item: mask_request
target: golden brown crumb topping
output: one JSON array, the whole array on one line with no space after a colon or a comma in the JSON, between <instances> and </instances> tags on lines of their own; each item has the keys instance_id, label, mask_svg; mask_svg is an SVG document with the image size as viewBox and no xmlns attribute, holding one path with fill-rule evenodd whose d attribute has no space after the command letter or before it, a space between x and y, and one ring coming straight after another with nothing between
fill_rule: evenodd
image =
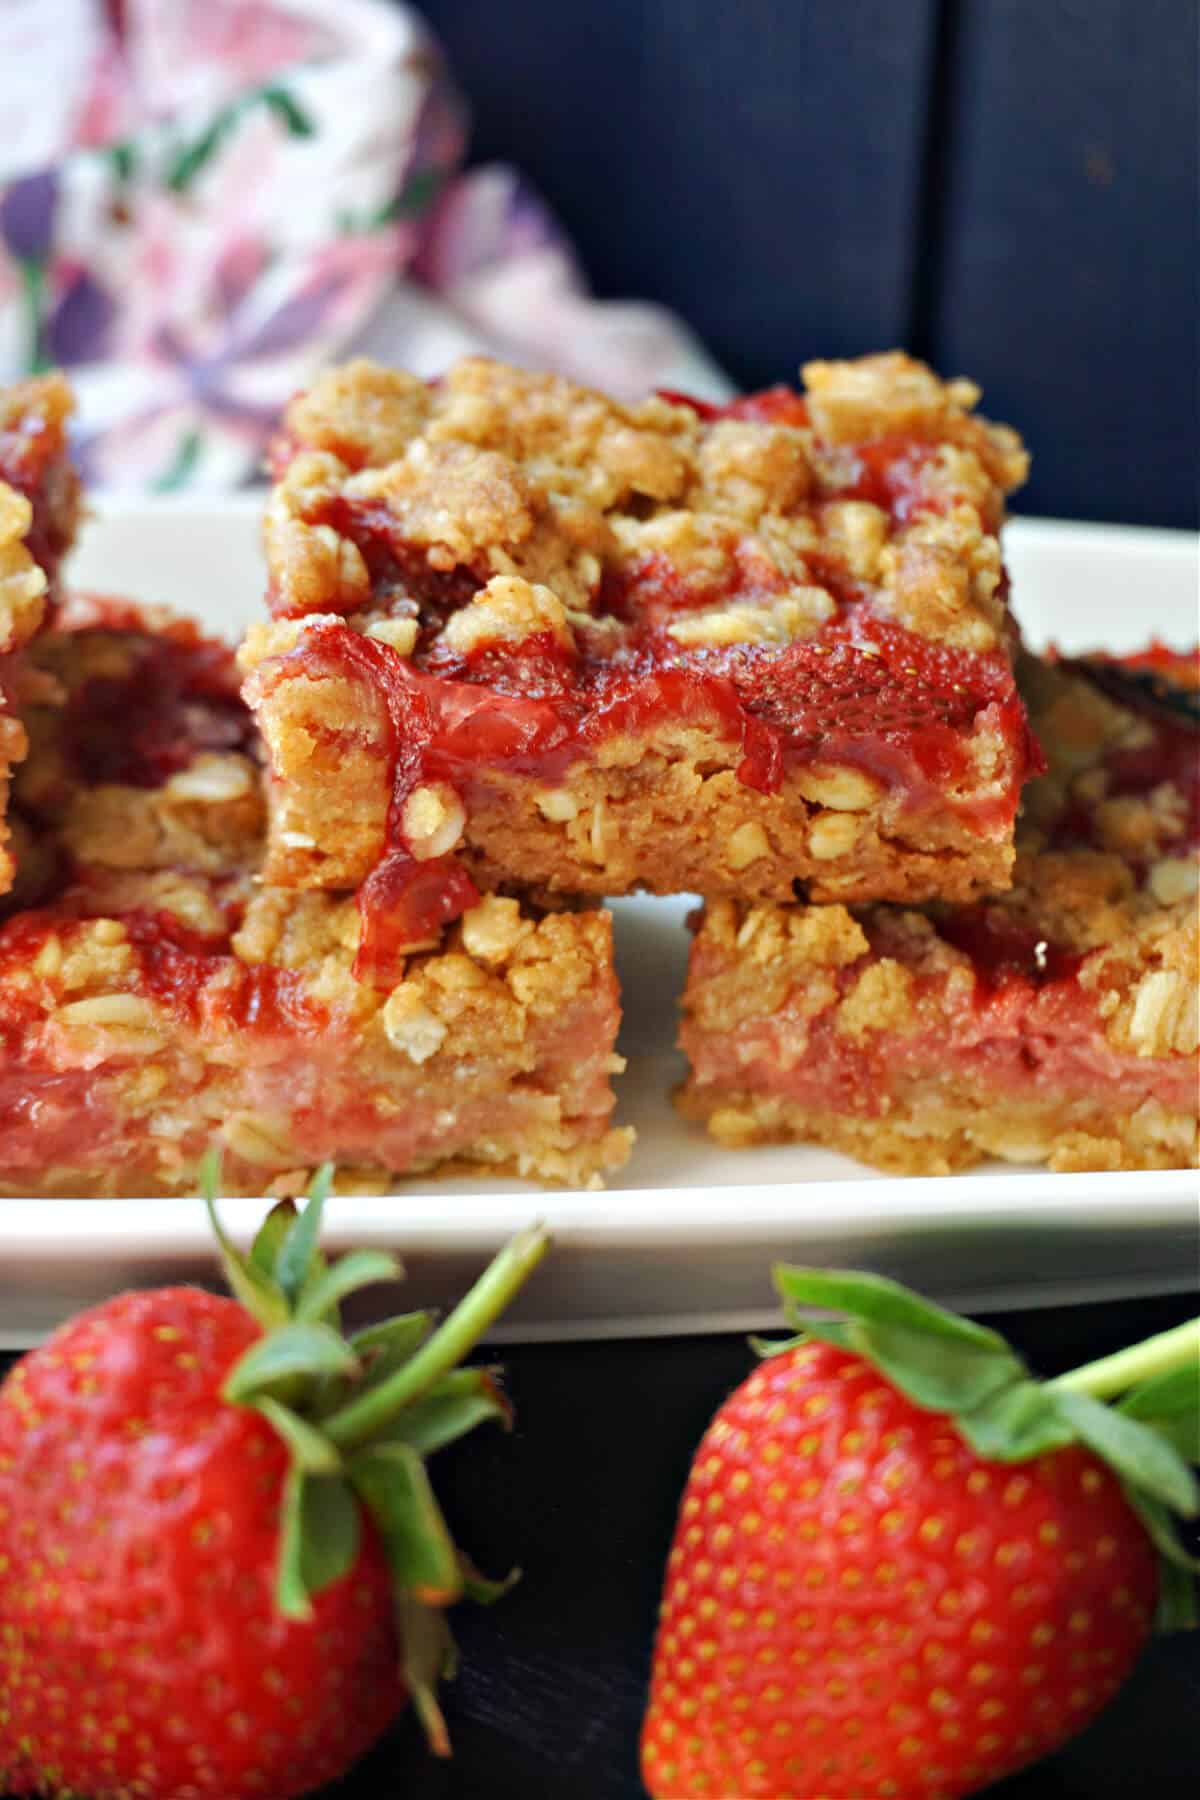
<instances>
[{"instance_id":1,"label":"golden brown crumb topping","mask_svg":"<svg viewBox=\"0 0 1200 1800\"><path fill-rule=\"evenodd\" d=\"M809 364L804 373L809 396L737 402L721 415L661 397L626 406L558 376L535 373L474 356L461 361L433 386L361 360L327 374L290 407L266 533L276 611L363 614L385 589L390 611L417 614L433 578L461 575L462 588L438 603L457 608L494 576L514 576L548 588L567 611L586 614L614 589L663 558L685 591L677 637L686 646L803 639L822 628L851 584L881 610L920 635L968 650L993 650L1006 634L997 532L1005 495L1024 478L1028 461L1015 433L973 415L978 392L968 381L941 382L926 366L895 352L854 362ZM381 574L380 545L400 560Z\"/></svg>"},{"instance_id":2,"label":"golden brown crumb topping","mask_svg":"<svg viewBox=\"0 0 1200 1800\"><path fill-rule=\"evenodd\" d=\"M542 1051L535 1029L550 1023L577 998L589 996L611 957L610 921L603 912L531 915L514 900L488 896L462 918L436 950L409 957L385 993L353 975L359 923L353 900L326 894L299 894L255 887L242 875L216 881L193 873L90 870L83 887L68 889L61 910L14 920L0 963L5 1018L46 1020L78 1055L152 1054L188 1027L223 1029L240 1019L245 1030L276 1029L283 1019L352 1027L362 1042L422 1065L444 1045L464 1065L502 1053L533 1070ZM254 1012L246 1014L246 979L261 973Z\"/></svg>"},{"instance_id":3,"label":"golden brown crumb topping","mask_svg":"<svg viewBox=\"0 0 1200 1800\"><path fill-rule=\"evenodd\" d=\"M996 486L1006 493L1020 485L1028 475L1028 457L1016 431L973 416L981 391L973 382L962 378L943 383L927 366L896 350L849 361L812 361L802 371L814 423L825 442L838 446L894 436L955 445L973 455Z\"/></svg>"}]
</instances>

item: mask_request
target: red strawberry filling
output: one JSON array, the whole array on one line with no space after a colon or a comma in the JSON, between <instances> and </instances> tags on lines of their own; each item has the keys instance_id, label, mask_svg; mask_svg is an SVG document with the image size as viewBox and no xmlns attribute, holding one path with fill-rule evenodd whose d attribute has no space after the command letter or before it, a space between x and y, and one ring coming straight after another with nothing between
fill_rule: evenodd
<instances>
[{"instance_id":1,"label":"red strawberry filling","mask_svg":"<svg viewBox=\"0 0 1200 1800\"><path fill-rule=\"evenodd\" d=\"M124 666L119 673L92 675L72 689L64 706L59 738L70 778L88 787L108 783L150 788L160 786L204 752L250 751L254 738L253 724L240 697L233 652L224 644L201 636L188 621L174 621L169 629L149 630L147 615L135 605L99 596L70 597L59 623L81 634L92 631L123 634Z\"/></svg>"},{"instance_id":2,"label":"red strawberry filling","mask_svg":"<svg viewBox=\"0 0 1200 1800\"><path fill-rule=\"evenodd\" d=\"M504 771L550 784L610 738L666 732L675 724L703 725L735 747L739 780L760 792L775 793L789 769L819 761L852 766L905 793L913 808L946 801L982 835L1001 835L1011 827L1023 779L1043 766L1003 653L980 655L936 645L860 607L846 609L819 638L779 648L747 644L684 652L660 625L636 625L615 655L599 651L600 632L580 629L580 649L572 655L541 633L515 648L492 646L462 657L434 648L409 659L337 622L320 623L265 673L264 692L293 677L349 676L381 697L390 729L390 853L361 893L368 957L390 930L400 944L406 931L430 931L471 904L476 890L448 859L443 890L430 880L431 864L414 864L407 854L402 823L406 799L422 783L445 781L469 801L476 772ZM978 794L971 745L984 731L999 739L1007 753L1007 775ZM394 916L384 919L380 903L385 896ZM420 890L405 895L406 873Z\"/></svg>"}]
</instances>

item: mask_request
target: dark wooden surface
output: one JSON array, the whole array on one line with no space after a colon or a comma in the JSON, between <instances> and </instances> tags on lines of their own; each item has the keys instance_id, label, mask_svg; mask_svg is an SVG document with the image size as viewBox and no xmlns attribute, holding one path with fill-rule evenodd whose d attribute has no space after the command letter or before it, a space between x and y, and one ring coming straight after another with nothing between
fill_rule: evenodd
<instances>
[{"instance_id":1,"label":"dark wooden surface","mask_svg":"<svg viewBox=\"0 0 1200 1800\"><path fill-rule=\"evenodd\" d=\"M741 1338L713 1338L513 1348L503 1352L519 1422L513 1438L484 1431L439 1458L435 1476L461 1542L492 1572L520 1562L525 1579L495 1610L459 1609L455 1627L464 1655L464 1671L446 1697L456 1756L446 1765L427 1758L412 1720L405 1720L357 1773L322 1800L380 1800L403 1793L410 1800L637 1800L636 1745L659 1582L689 1457L711 1413L752 1364ZM1092 1731L1058 1757L992 1791L998 1800L1115 1800L1139 1793L1170 1800L1192 1793L1200 1756L1200 1638L1162 1640L1149 1652L1131 1685ZM997 1321L1041 1372L1052 1374L1182 1321L1194 1307L1179 1299L1010 1315Z\"/></svg>"},{"instance_id":2,"label":"dark wooden surface","mask_svg":"<svg viewBox=\"0 0 1200 1800\"><path fill-rule=\"evenodd\" d=\"M792 378L801 359L906 344L946 368L982 379L990 409L1021 427L1035 452L1028 511L1180 526L1197 521L1197 54L1200 0L731 0L503 0L418 0L442 38L475 109L474 158L515 161L560 212L601 295L644 295L678 308L743 384Z\"/></svg>"}]
</instances>

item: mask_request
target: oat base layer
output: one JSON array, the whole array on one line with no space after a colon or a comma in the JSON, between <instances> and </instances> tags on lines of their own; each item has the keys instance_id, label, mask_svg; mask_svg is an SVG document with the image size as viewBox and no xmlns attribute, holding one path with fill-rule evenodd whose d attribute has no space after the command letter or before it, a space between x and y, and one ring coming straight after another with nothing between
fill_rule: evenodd
<instances>
[{"instance_id":1,"label":"oat base layer","mask_svg":"<svg viewBox=\"0 0 1200 1800\"><path fill-rule=\"evenodd\" d=\"M940 1093L932 1080L891 1095L883 1116L860 1117L802 1105L777 1096L733 1091L713 1092L691 1078L678 1092L675 1103L684 1117L705 1125L713 1139L727 1149L783 1142L805 1142L833 1149L896 1176L938 1176L963 1172L991 1158L1022 1165L1041 1164L1056 1172L1110 1171L1197 1166L1200 1156L1195 1113L1168 1110L1150 1100L1128 1118L1116 1118L1101 1105L1089 1102L998 1102L984 1094Z\"/></svg>"}]
</instances>

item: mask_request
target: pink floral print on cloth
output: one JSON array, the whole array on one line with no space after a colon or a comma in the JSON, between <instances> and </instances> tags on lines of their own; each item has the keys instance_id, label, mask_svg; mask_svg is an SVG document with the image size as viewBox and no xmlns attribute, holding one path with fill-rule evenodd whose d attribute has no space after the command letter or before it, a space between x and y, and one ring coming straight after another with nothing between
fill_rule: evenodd
<instances>
[{"instance_id":1,"label":"pink floral print on cloth","mask_svg":"<svg viewBox=\"0 0 1200 1800\"><path fill-rule=\"evenodd\" d=\"M78 448L86 476L99 488L223 488L254 478L281 406L327 360L362 351L431 375L471 348L553 365L631 396L665 385L719 398L728 386L676 319L651 305L595 302L557 224L508 168L459 173L467 138L467 111L426 28L410 11L376 0L79 0L5 0L0 6L0 381L56 363L69 369L80 397Z\"/></svg>"}]
</instances>

